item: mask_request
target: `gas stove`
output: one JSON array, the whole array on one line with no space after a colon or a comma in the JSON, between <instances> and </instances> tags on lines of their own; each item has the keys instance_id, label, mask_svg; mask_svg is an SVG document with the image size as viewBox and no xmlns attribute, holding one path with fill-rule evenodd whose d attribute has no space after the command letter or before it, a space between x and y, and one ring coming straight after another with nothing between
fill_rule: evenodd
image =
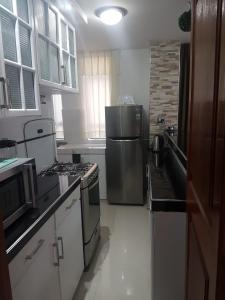
<instances>
[{"instance_id":1,"label":"gas stove","mask_svg":"<svg viewBox=\"0 0 225 300\"><path fill-rule=\"evenodd\" d=\"M41 171L39 175L43 177L46 176L52 176L56 175L67 176L81 176L81 187L85 187L92 181L94 177L98 176L98 168L97 164L93 163L77 163L79 164L71 163L65 163L57 162L55 163L49 167Z\"/></svg>"}]
</instances>

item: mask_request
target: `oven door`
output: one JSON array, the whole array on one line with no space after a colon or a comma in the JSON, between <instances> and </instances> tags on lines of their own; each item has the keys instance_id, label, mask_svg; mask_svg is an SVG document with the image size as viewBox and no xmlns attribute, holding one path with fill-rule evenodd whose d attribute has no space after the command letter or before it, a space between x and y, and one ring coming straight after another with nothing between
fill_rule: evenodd
<instances>
[{"instance_id":1,"label":"oven door","mask_svg":"<svg viewBox=\"0 0 225 300\"><path fill-rule=\"evenodd\" d=\"M91 241L93 235L96 227L100 219L100 207L99 186L99 182L98 173L97 175L91 182L88 187L84 188L82 191L82 211L83 225L84 243L87 244Z\"/></svg>"}]
</instances>

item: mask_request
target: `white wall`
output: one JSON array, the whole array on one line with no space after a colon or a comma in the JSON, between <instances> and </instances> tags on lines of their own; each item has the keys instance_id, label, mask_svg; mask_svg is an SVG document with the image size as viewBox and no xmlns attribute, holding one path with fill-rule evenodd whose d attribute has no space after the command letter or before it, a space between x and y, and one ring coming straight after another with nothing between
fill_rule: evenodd
<instances>
[{"instance_id":1,"label":"white wall","mask_svg":"<svg viewBox=\"0 0 225 300\"><path fill-rule=\"evenodd\" d=\"M149 91L150 69L150 49L130 49L128 50L123 50L119 51L119 96L128 95L133 96L136 104L143 105L146 112L149 112Z\"/></svg>"},{"instance_id":2,"label":"white wall","mask_svg":"<svg viewBox=\"0 0 225 300\"><path fill-rule=\"evenodd\" d=\"M113 76L112 99L113 104L121 104L119 98L120 96L127 95L133 96L136 104L143 105L147 119L149 115L149 108L150 64L150 49L129 49L127 50L116 50L112 51L113 65ZM76 144L87 142L83 133L83 113L81 100L79 95L63 95L63 116L65 140L69 143Z\"/></svg>"}]
</instances>

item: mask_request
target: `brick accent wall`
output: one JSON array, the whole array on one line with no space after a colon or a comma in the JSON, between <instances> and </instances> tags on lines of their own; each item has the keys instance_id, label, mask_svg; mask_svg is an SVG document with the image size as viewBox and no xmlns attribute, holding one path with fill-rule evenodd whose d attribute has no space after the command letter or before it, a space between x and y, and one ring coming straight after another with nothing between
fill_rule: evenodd
<instances>
[{"instance_id":1,"label":"brick accent wall","mask_svg":"<svg viewBox=\"0 0 225 300\"><path fill-rule=\"evenodd\" d=\"M180 55L180 42L174 41L169 41L167 42L161 42L152 44L150 49L151 57L150 84L150 140L155 134L162 133L165 127L157 124L157 120L158 116L163 116L166 122L166 126L178 124L178 115L179 93L179 77Z\"/></svg>"}]
</instances>

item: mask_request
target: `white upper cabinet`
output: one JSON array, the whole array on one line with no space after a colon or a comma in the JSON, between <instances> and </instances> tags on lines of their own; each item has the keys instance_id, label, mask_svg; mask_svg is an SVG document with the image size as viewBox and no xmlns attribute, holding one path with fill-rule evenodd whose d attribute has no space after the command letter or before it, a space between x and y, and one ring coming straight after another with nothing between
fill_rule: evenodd
<instances>
[{"instance_id":1,"label":"white upper cabinet","mask_svg":"<svg viewBox=\"0 0 225 300\"><path fill-rule=\"evenodd\" d=\"M78 92L77 75L76 45L75 30L73 26L67 21L55 6L51 5L49 1L45 0L35 0L35 21L37 32L38 57L40 90L45 94L47 93L52 94L62 92L73 93Z\"/></svg>"},{"instance_id":2,"label":"white upper cabinet","mask_svg":"<svg viewBox=\"0 0 225 300\"><path fill-rule=\"evenodd\" d=\"M38 77L37 79L36 64L34 49L35 41L33 15L33 5L31 0L0 0L0 101L1 115L34 115L40 113L39 106Z\"/></svg>"}]
</instances>

